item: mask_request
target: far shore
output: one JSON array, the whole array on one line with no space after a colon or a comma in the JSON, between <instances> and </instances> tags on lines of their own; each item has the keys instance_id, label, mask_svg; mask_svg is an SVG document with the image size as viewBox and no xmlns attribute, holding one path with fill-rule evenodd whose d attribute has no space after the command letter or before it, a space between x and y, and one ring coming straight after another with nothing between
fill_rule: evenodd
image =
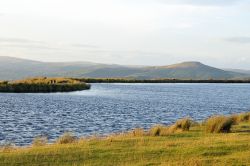
<instances>
[{"instance_id":1,"label":"far shore","mask_svg":"<svg viewBox=\"0 0 250 166\"><path fill-rule=\"evenodd\" d=\"M183 79L133 79L115 78L74 78L77 80L82 81L88 83L250 83L250 80L218 80L214 79L206 80L201 80Z\"/></svg>"}]
</instances>

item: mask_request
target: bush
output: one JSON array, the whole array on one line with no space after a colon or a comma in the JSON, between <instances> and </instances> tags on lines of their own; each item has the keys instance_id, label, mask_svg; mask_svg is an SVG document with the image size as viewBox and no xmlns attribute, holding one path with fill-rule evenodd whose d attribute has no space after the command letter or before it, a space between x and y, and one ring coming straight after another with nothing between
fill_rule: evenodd
<instances>
[{"instance_id":1,"label":"bush","mask_svg":"<svg viewBox=\"0 0 250 166\"><path fill-rule=\"evenodd\" d=\"M221 116L216 116L212 117L206 120L205 124L206 126L206 131L210 133L226 133L230 132L230 130L234 122L232 118L231 117Z\"/></svg>"},{"instance_id":2,"label":"bush","mask_svg":"<svg viewBox=\"0 0 250 166\"><path fill-rule=\"evenodd\" d=\"M33 140L33 141L32 145L35 146L43 146L47 144L48 142L48 141L47 137L43 136L39 136L37 137Z\"/></svg>"},{"instance_id":3,"label":"bush","mask_svg":"<svg viewBox=\"0 0 250 166\"><path fill-rule=\"evenodd\" d=\"M56 142L59 144L66 144L73 143L77 141L77 139L72 133L66 132L68 133L64 133L61 137L60 136Z\"/></svg>"}]
</instances>

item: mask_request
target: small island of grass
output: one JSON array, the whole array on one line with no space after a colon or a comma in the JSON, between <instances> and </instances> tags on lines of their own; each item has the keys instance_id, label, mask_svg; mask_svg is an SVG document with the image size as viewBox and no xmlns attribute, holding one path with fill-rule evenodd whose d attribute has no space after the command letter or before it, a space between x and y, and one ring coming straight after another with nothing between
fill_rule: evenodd
<instances>
[{"instance_id":1,"label":"small island of grass","mask_svg":"<svg viewBox=\"0 0 250 166\"><path fill-rule=\"evenodd\" d=\"M0 92L5 93L42 93L61 92L67 92L85 90L90 89L90 84L86 84L86 83L75 79L67 78L54 78L40 77L38 78L33 78L22 80L13 81L9 82L10 81L4 81L0 82Z\"/></svg>"}]
</instances>

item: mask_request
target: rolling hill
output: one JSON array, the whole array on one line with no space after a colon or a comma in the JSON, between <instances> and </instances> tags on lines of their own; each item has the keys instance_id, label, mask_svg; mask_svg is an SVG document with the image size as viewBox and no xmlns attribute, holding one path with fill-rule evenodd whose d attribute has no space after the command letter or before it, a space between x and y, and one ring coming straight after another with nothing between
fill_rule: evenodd
<instances>
[{"instance_id":1,"label":"rolling hill","mask_svg":"<svg viewBox=\"0 0 250 166\"><path fill-rule=\"evenodd\" d=\"M102 64L87 62L43 62L23 59L10 57L0 56L0 80L11 80L20 79L28 77L46 76L51 77L78 77L101 78L124 78L147 79L162 79L166 78L183 79L241 79L250 78L249 74L231 71L228 71L208 66L203 64L199 62L185 62L177 64L165 66L148 66L144 67L136 66L127 66L106 64Z\"/></svg>"}]
</instances>

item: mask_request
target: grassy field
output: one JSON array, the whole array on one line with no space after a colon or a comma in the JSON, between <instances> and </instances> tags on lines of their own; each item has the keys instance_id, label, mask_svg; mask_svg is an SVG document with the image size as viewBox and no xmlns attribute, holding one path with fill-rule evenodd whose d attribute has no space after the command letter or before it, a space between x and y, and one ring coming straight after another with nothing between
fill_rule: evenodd
<instances>
[{"instance_id":1,"label":"grassy field","mask_svg":"<svg viewBox=\"0 0 250 166\"><path fill-rule=\"evenodd\" d=\"M84 138L74 141L67 138L65 140L59 138L57 143L46 145L35 145L28 147L11 147L7 146L2 148L0 154L0 165L5 165L9 166L14 165L54 165L58 166L69 165L94 165L99 166L103 165L108 166L118 165L125 166L129 165L134 166L140 166L145 165L149 166L160 165L217 165L250 165L250 128L249 115L247 120L249 121L241 122L231 127L230 133L209 133L205 131L206 126L204 125L197 124L190 127L189 131L179 131L163 135L156 136L155 132L151 135L146 134L141 130L136 130L123 134L115 135L104 138L99 138L95 137L91 138Z\"/></svg>"}]
</instances>

